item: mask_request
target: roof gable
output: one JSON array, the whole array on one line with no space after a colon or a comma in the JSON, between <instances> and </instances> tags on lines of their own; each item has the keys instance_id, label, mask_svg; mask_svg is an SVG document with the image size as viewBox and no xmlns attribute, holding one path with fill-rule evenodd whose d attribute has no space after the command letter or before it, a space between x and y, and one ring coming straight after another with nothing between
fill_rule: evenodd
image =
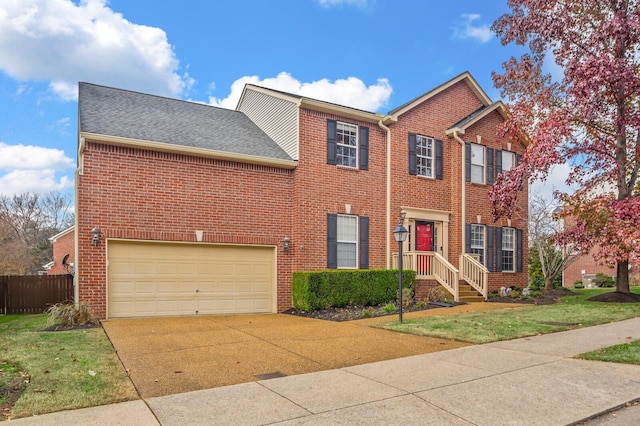
<instances>
[{"instance_id":1,"label":"roof gable","mask_svg":"<svg viewBox=\"0 0 640 426\"><path fill-rule=\"evenodd\" d=\"M492 101L467 70L461 74L435 88L391 111L388 113L388 117L393 121L397 120L397 117L405 113L431 98L453 86L458 83L463 82L467 84L475 95L481 102L484 106L488 106L492 104Z\"/></svg>"}]
</instances>

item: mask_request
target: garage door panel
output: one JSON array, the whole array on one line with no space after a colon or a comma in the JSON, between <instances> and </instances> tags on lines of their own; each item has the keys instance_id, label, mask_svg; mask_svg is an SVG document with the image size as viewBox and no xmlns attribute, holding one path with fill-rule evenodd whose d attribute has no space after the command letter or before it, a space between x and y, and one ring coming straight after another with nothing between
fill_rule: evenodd
<instances>
[{"instance_id":1,"label":"garage door panel","mask_svg":"<svg viewBox=\"0 0 640 426\"><path fill-rule=\"evenodd\" d=\"M205 314L266 313L274 311L275 252L271 247L199 245L114 241L109 241L108 252L108 317L161 316Z\"/></svg>"}]
</instances>

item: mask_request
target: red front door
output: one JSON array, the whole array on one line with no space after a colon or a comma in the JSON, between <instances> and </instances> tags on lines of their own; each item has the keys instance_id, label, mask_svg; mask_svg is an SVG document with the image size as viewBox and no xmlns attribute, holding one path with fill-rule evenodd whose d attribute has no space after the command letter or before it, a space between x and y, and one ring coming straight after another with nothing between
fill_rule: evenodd
<instances>
[{"instance_id":1,"label":"red front door","mask_svg":"<svg viewBox=\"0 0 640 426\"><path fill-rule=\"evenodd\" d=\"M416 251L433 251L433 238L434 222L416 222ZM417 255L416 261L417 273L420 275L432 275L430 257L423 255Z\"/></svg>"},{"instance_id":2,"label":"red front door","mask_svg":"<svg viewBox=\"0 0 640 426\"><path fill-rule=\"evenodd\" d=\"M434 222L416 222L416 251L433 251L433 234Z\"/></svg>"}]
</instances>

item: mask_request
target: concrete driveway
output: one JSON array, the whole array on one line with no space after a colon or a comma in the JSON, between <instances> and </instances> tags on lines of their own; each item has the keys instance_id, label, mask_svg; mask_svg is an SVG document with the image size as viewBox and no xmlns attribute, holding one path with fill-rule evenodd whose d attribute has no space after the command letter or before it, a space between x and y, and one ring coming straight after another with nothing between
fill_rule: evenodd
<instances>
[{"instance_id":1,"label":"concrete driveway","mask_svg":"<svg viewBox=\"0 0 640 426\"><path fill-rule=\"evenodd\" d=\"M271 377L287 376L346 367L467 346L463 343L398 333L370 327L373 323L397 320L396 316L337 323L282 314L177 317L109 320L103 322L103 327L121 359L141 397L146 398L256 381ZM444 315L478 309L504 308L506 304L478 303L449 308L443 308L405 314L405 318L419 316Z\"/></svg>"}]
</instances>

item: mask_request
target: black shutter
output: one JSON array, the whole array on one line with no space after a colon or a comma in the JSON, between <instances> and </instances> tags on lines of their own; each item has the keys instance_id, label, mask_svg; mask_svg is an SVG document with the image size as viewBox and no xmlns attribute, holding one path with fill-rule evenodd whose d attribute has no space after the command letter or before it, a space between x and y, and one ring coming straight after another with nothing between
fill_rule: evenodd
<instances>
[{"instance_id":1,"label":"black shutter","mask_svg":"<svg viewBox=\"0 0 640 426\"><path fill-rule=\"evenodd\" d=\"M465 143L465 178L467 182L471 182L471 144L469 143Z\"/></svg>"},{"instance_id":2,"label":"black shutter","mask_svg":"<svg viewBox=\"0 0 640 426\"><path fill-rule=\"evenodd\" d=\"M337 152L336 153L337 145L337 140L336 142L337 134L337 122L334 120L327 120L327 164L334 165L336 164L336 160Z\"/></svg>"},{"instance_id":3,"label":"black shutter","mask_svg":"<svg viewBox=\"0 0 640 426\"><path fill-rule=\"evenodd\" d=\"M496 150L496 173L495 171L496 176L502 173L502 151L500 150Z\"/></svg>"},{"instance_id":4,"label":"black shutter","mask_svg":"<svg viewBox=\"0 0 640 426\"><path fill-rule=\"evenodd\" d=\"M495 249L495 227L487 226L487 242L486 246L487 254L486 258L487 262L486 266L490 272L495 272L496 268L495 267L494 259Z\"/></svg>"},{"instance_id":5,"label":"black shutter","mask_svg":"<svg viewBox=\"0 0 640 426\"><path fill-rule=\"evenodd\" d=\"M408 159L409 175L417 175L417 168L416 145L416 135L409 132L408 145L409 145L408 150Z\"/></svg>"},{"instance_id":6,"label":"black shutter","mask_svg":"<svg viewBox=\"0 0 640 426\"><path fill-rule=\"evenodd\" d=\"M523 231L522 229L518 229L516 230L517 242L517 272L523 272Z\"/></svg>"},{"instance_id":7,"label":"black shutter","mask_svg":"<svg viewBox=\"0 0 640 426\"><path fill-rule=\"evenodd\" d=\"M360 269L369 269L369 218L363 216L359 218L359 243L360 255L359 264Z\"/></svg>"},{"instance_id":8,"label":"black shutter","mask_svg":"<svg viewBox=\"0 0 640 426\"><path fill-rule=\"evenodd\" d=\"M497 226L496 231L496 270L501 273L503 269L503 265L502 260L503 259L502 252L502 228Z\"/></svg>"},{"instance_id":9,"label":"black shutter","mask_svg":"<svg viewBox=\"0 0 640 426\"><path fill-rule=\"evenodd\" d=\"M522 155L516 155L516 165L519 165L521 163L522 159ZM521 181L521 185L520 190L522 190L524 186L524 180L522 177Z\"/></svg>"},{"instance_id":10,"label":"black shutter","mask_svg":"<svg viewBox=\"0 0 640 426\"><path fill-rule=\"evenodd\" d=\"M486 169L487 176L486 180L488 185L492 185L494 182L494 149L490 148L486 148L487 154L487 171Z\"/></svg>"},{"instance_id":11,"label":"black shutter","mask_svg":"<svg viewBox=\"0 0 640 426\"><path fill-rule=\"evenodd\" d=\"M327 214L327 269L337 269L337 214Z\"/></svg>"},{"instance_id":12,"label":"black shutter","mask_svg":"<svg viewBox=\"0 0 640 426\"><path fill-rule=\"evenodd\" d=\"M362 126L359 129L359 140L359 168L362 170L368 170L368 158L369 136L369 128Z\"/></svg>"},{"instance_id":13,"label":"black shutter","mask_svg":"<svg viewBox=\"0 0 640 426\"><path fill-rule=\"evenodd\" d=\"M465 253L471 253L471 224L465 224Z\"/></svg>"},{"instance_id":14,"label":"black shutter","mask_svg":"<svg viewBox=\"0 0 640 426\"><path fill-rule=\"evenodd\" d=\"M435 141L436 145L436 150L435 148L436 156L435 162L436 170L436 179L442 180L443 178L443 141L441 140L437 140Z\"/></svg>"}]
</instances>

